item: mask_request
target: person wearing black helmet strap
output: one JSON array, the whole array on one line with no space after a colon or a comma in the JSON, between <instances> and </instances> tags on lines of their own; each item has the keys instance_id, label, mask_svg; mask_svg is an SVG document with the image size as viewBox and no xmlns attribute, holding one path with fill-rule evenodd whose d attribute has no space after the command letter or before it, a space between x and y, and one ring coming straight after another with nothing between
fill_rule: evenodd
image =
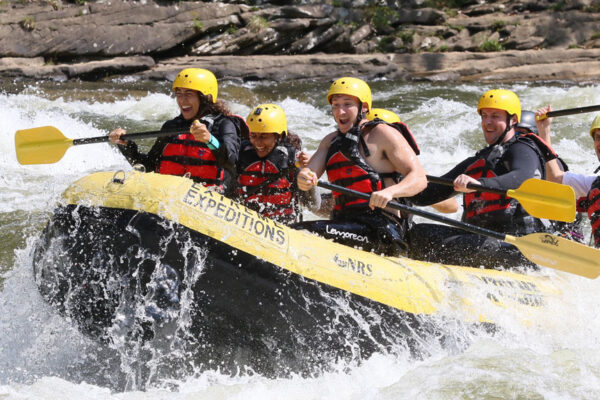
<instances>
[{"instance_id":1,"label":"person wearing black helmet strap","mask_svg":"<svg viewBox=\"0 0 600 400\"><path fill-rule=\"evenodd\" d=\"M487 192L476 192L466 186L472 184L505 190L519 187L526 179L545 176L544 164L547 159L552 158L552 151L540 141L525 135L516 135L515 128L521 118L521 108L518 96L510 90L495 89L485 92L479 100L477 111L481 117L481 127L488 146L464 160L443 176L454 180L454 188L430 183L426 190L411 199L418 205L429 205L463 192L463 221L481 227L515 235L551 230L551 222L530 216L517 201L508 197ZM514 246L501 241L470 233L451 227L433 224L416 224L409 233L411 257L426 260L454 264L478 266L482 265L489 268L525 265L531 265Z\"/></svg>"},{"instance_id":2,"label":"person wearing black helmet strap","mask_svg":"<svg viewBox=\"0 0 600 400\"><path fill-rule=\"evenodd\" d=\"M368 121L365 116L372 106L371 91L366 82L356 78L346 77L337 80L330 86L327 96L338 129L327 135L321 142L317 150L311 157L308 165L299 172L297 180L299 189L307 191L316 185L319 178L325 171L331 183L369 194L369 201L333 192L335 202L331 220L309 221L294 225L297 229L305 229L336 241L387 255L405 254L407 247L404 236L409 225L409 217L386 209L388 202L398 198L402 199L418 193L426 187L426 177L413 148L397 130L386 124L367 125ZM403 178L397 182L394 178L401 174Z\"/></svg>"}]
</instances>

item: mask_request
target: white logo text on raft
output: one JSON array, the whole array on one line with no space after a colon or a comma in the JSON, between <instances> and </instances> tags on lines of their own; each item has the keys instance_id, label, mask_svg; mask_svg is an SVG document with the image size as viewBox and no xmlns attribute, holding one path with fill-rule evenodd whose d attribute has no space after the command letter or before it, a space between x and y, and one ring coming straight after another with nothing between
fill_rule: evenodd
<instances>
[{"instance_id":1,"label":"white logo text on raft","mask_svg":"<svg viewBox=\"0 0 600 400\"><path fill-rule=\"evenodd\" d=\"M182 200L185 203L198 209L207 214L218 218L262 239L266 239L277 245L282 246L287 243L287 237L283 227L276 222L254 213L235 202L213 191L205 190L203 186L198 183L194 183L185 194Z\"/></svg>"},{"instance_id":2,"label":"white logo text on raft","mask_svg":"<svg viewBox=\"0 0 600 400\"><path fill-rule=\"evenodd\" d=\"M345 231L341 231L327 225L326 228L326 232L333 235L338 236L344 239L351 239L357 241L367 243L369 239L365 236L359 235L355 233Z\"/></svg>"}]
</instances>

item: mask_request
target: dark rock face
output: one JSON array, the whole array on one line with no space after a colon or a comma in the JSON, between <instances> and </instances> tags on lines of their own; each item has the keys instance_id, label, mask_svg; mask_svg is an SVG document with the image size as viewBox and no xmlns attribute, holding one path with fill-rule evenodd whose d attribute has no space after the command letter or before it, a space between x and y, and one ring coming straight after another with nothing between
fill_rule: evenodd
<instances>
[{"instance_id":1,"label":"dark rock face","mask_svg":"<svg viewBox=\"0 0 600 400\"><path fill-rule=\"evenodd\" d=\"M504 0L485 3L473 2L460 10L444 11L420 6L422 2L389 0L378 6L362 0L348 0L328 3L310 0L254 1L254 6L234 2L97 0L67 2L63 0L0 1L0 77L25 77L37 79L97 79L120 74L136 74L142 78L165 79L175 69L193 65L206 65L218 75L244 79L327 78L350 72L368 78L385 76L390 78L471 80L476 79L597 79L599 70L594 59L598 58L600 30L600 1L586 0L570 1L560 7L549 1L518 1Z\"/></svg>"}]
</instances>

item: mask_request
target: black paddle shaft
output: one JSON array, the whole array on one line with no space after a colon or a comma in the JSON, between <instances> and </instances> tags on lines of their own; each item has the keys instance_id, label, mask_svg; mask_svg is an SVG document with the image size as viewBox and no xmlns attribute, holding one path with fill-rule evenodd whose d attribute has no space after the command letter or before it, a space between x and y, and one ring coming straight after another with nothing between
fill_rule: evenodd
<instances>
[{"instance_id":1,"label":"black paddle shaft","mask_svg":"<svg viewBox=\"0 0 600 400\"><path fill-rule=\"evenodd\" d=\"M552 111L546 113L546 117L551 118L549 117L554 117L570 115L592 112L596 111L600 111L600 105L595 105L593 106L582 107L576 108L568 109Z\"/></svg>"},{"instance_id":2,"label":"black paddle shaft","mask_svg":"<svg viewBox=\"0 0 600 400\"><path fill-rule=\"evenodd\" d=\"M506 237L506 235L473 225L458 221L423 210L419 209L395 202L389 202L386 206L412 214L416 215L461 229L474 233L504 241ZM321 181L319 181L318 186L348 195L369 200L370 195L336 185Z\"/></svg>"},{"instance_id":3,"label":"black paddle shaft","mask_svg":"<svg viewBox=\"0 0 600 400\"><path fill-rule=\"evenodd\" d=\"M175 135L185 133L180 130L175 131L151 131L128 134L121 135L121 140L137 139L157 137L168 136ZM97 136L99 137L83 138L77 139L73 139L73 145L77 145L98 143L109 142L109 136Z\"/></svg>"},{"instance_id":4,"label":"black paddle shaft","mask_svg":"<svg viewBox=\"0 0 600 400\"><path fill-rule=\"evenodd\" d=\"M502 195L506 195L507 191L502 189L490 188L472 183L468 183L467 187L474 190L481 191ZM433 183L440 184L448 186L454 186L453 180L446 178L439 177L427 175L427 180Z\"/></svg>"}]
</instances>

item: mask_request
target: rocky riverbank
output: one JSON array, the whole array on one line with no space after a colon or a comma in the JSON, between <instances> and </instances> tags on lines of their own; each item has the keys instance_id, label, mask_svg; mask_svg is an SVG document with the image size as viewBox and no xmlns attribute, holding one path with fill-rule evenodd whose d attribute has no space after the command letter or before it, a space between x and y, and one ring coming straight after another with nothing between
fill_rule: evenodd
<instances>
[{"instance_id":1,"label":"rocky riverbank","mask_svg":"<svg viewBox=\"0 0 600 400\"><path fill-rule=\"evenodd\" d=\"M18 1L0 0L0 78L65 80L70 79L97 80L129 75L144 79L172 79L181 68L192 66L209 68L220 78L245 80L329 79L344 75L358 76L368 79L386 77L391 79L461 81L488 80L558 80L597 81L600 77L600 2L587 0L555 1L520 1L506 0L466 6L460 9L423 7L433 1L400 2L391 0L384 6L361 0L318 2L279 0L277 5L264 3L252 5L223 2L169 2L108 0L67 2L63 0Z\"/></svg>"}]
</instances>

